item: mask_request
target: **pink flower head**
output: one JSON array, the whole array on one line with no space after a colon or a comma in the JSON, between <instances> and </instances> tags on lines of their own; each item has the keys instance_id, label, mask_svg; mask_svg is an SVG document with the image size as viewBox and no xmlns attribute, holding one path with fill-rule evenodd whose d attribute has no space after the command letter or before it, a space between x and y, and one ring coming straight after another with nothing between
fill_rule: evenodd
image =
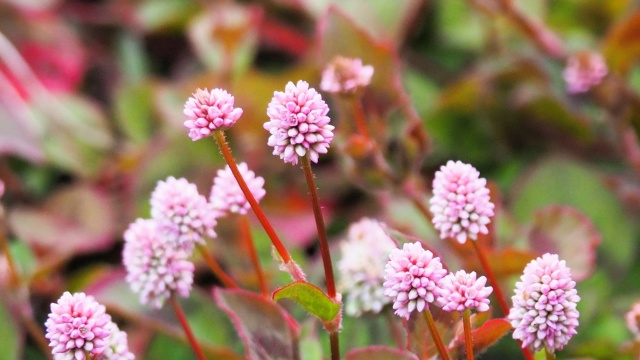
<instances>
[{"instance_id":1,"label":"pink flower head","mask_svg":"<svg viewBox=\"0 0 640 360\"><path fill-rule=\"evenodd\" d=\"M235 213L245 215L251 207L240 187L228 164L224 169L218 170L217 175L214 179L214 183L212 187L209 200L213 208L222 214ZM264 184L265 182L263 178L255 175L253 171L249 170L245 162L238 164L238 168L250 191L256 201L260 201L265 195Z\"/></svg>"},{"instance_id":2,"label":"pink flower head","mask_svg":"<svg viewBox=\"0 0 640 360\"><path fill-rule=\"evenodd\" d=\"M183 113L188 119L184 122L184 126L189 129L189 137L194 141L201 139L210 135L217 130L225 130L233 126L243 113L242 108L234 108L234 97L225 90L216 88L211 91L199 89L186 101Z\"/></svg>"},{"instance_id":3,"label":"pink flower head","mask_svg":"<svg viewBox=\"0 0 640 360\"><path fill-rule=\"evenodd\" d=\"M0 179L0 200L3 196L5 191L5 186L4 182Z\"/></svg>"},{"instance_id":4,"label":"pink flower head","mask_svg":"<svg viewBox=\"0 0 640 360\"><path fill-rule=\"evenodd\" d=\"M361 58L349 58L338 56L327 66L323 72L320 87L323 91L334 93L351 94L369 85L375 69L369 65L363 66Z\"/></svg>"},{"instance_id":5,"label":"pink flower head","mask_svg":"<svg viewBox=\"0 0 640 360\"><path fill-rule=\"evenodd\" d=\"M135 360L135 355L129 351L128 344L128 337L126 332L120 330L115 323L111 322L111 329L110 334L107 340L107 345L103 354L102 360Z\"/></svg>"},{"instance_id":6,"label":"pink flower head","mask_svg":"<svg viewBox=\"0 0 640 360\"><path fill-rule=\"evenodd\" d=\"M440 283L440 289L437 301L440 306L446 311L458 311L462 312L466 309L475 309L479 312L483 312L489 310L489 296L493 290L491 286L485 287L487 279L483 276L476 278L476 272L466 273L463 269L455 273L450 273L444 277Z\"/></svg>"},{"instance_id":7,"label":"pink flower head","mask_svg":"<svg viewBox=\"0 0 640 360\"><path fill-rule=\"evenodd\" d=\"M329 111L327 104L322 99L321 95L306 82L301 80L295 85L290 81L285 88L285 92L275 92L267 110L270 120L264 124L264 128L269 131L271 135L268 140L268 145L274 148L273 154L277 155L287 163L294 165L298 164L298 157L309 154L310 160L317 163L319 155L327 152L333 137L334 126L329 124L330 119L327 115Z\"/></svg>"},{"instance_id":8,"label":"pink flower head","mask_svg":"<svg viewBox=\"0 0 640 360\"><path fill-rule=\"evenodd\" d=\"M387 261L389 253L396 247L395 243L387 234L383 224L373 219L364 218L349 227L347 237L340 245L342 257L338 264L341 279L339 286L346 296L345 311L349 316L359 316L365 312L379 313L385 304L390 303L392 299L384 295L384 289L382 285L384 281L384 267Z\"/></svg>"},{"instance_id":9,"label":"pink flower head","mask_svg":"<svg viewBox=\"0 0 640 360\"><path fill-rule=\"evenodd\" d=\"M191 252L195 242L205 243L202 236L216 237L214 227L216 226L218 213L212 209L204 196L199 194L196 185L188 182L185 178L176 179L170 176L166 181L159 181L151 196L151 216L161 224L166 232L174 232L179 245Z\"/></svg>"},{"instance_id":10,"label":"pink flower head","mask_svg":"<svg viewBox=\"0 0 640 360\"><path fill-rule=\"evenodd\" d=\"M45 324L47 328L45 337L50 340L49 346L52 347L52 353L56 359L68 359L85 360L85 351L94 357L103 353L107 344L106 340L110 334L111 317L105 312L105 307L94 300L93 296L88 296L83 293L73 293L65 292L56 303L51 303L51 311Z\"/></svg>"},{"instance_id":11,"label":"pink flower head","mask_svg":"<svg viewBox=\"0 0 640 360\"><path fill-rule=\"evenodd\" d=\"M421 312L428 307L428 303L433 303L439 291L438 284L447 272L442 266L441 260L428 250L424 250L419 242L404 244L402 249L392 249L385 270L384 294L392 298L394 302L393 307L396 315L409 319L410 313L415 310Z\"/></svg>"},{"instance_id":12,"label":"pink flower head","mask_svg":"<svg viewBox=\"0 0 640 360\"><path fill-rule=\"evenodd\" d=\"M629 312L626 313L625 318L628 329L633 333L636 339L640 339L640 302L636 302L632 307Z\"/></svg>"},{"instance_id":13,"label":"pink flower head","mask_svg":"<svg viewBox=\"0 0 640 360\"><path fill-rule=\"evenodd\" d=\"M434 216L432 220L436 229L440 230L441 239L454 238L460 243L465 243L468 237L476 241L478 233L488 234L487 226L490 222L490 217L494 215L494 206L491 202L485 179L479 177L479 173L473 166L460 162L448 161L446 165L441 167L436 173L433 182L433 196L430 201L430 209Z\"/></svg>"},{"instance_id":14,"label":"pink flower head","mask_svg":"<svg viewBox=\"0 0 640 360\"><path fill-rule=\"evenodd\" d=\"M566 67L563 72L563 77L567 86L567 90L570 94L585 93L592 87L600 83L607 74L608 70L606 63L601 54L595 52L583 51L576 54L568 59Z\"/></svg>"},{"instance_id":15,"label":"pink flower head","mask_svg":"<svg viewBox=\"0 0 640 360\"><path fill-rule=\"evenodd\" d=\"M141 302L145 304L150 302L156 308L161 308L164 302L172 293L176 293L184 297L188 297L193 281L194 265L187 260L189 253L184 249L178 246L173 242L166 239L169 234L163 231L157 221L150 219L146 220L138 219L130 225L124 234L123 263L127 272L126 279L134 292L139 293Z\"/></svg>"},{"instance_id":16,"label":"pink flower head","mask_svg":"<svg viewBox=\"0 0 640 360\"><path fill-rule=\"evenodd\" d=\"M529 346L535 351L539 351L544 347L548 353L553 353L556 349L561 350L577 331L579 313L575 306L580 299L575 288L576 283L571 279L571 273L564 260L560 261L557 255L547 253L529 263L525 268L520 281L516 283L515 294L512 298L513 305L508 317L514 329L513 337L522 341L522 348Z\"/></svg>"}]
</instances>

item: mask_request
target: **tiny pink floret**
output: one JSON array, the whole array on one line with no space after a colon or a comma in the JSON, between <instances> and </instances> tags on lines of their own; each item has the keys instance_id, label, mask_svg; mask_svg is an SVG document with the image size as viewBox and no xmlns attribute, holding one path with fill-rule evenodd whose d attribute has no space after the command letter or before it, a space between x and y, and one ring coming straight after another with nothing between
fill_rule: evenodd
<instances>
[{"instance_id":1,"label":"tiny pink floret","mask_svg":"<svg viewBox=\"0 0 640 360\"><path fill-rule=\"evenodd\" d=\"M490 201L489 192L484 178L480 178L479 173L473 166L460 162L449 161L436 172L433 182L433 196L430 201L430 210L433 215L433 223L435 228L440 231L441 239L451 238L455 239L460 243L465 243L468 238L476 240L479 233L488 234L487 226L490 222L490 218L494 215L494 204Z\"/></svg>"},{"instance_id":2,"label":"tiny pink floret","mask_svg":"<svg viewBox=\"0 0 640 360\"><path fill-rule=\"evenodd\" d=\"M481 313L489 310L489 296L493 290L492 286L484 287L487 281L486 277L482 276L477 278L476 272L466 273L463 269L455 273L450 273L444 277L440 283L440 289L437 301L440 306L446 311L458 311L462 312L466 309L474 309Z\"/></svg>"},{"instance_id":3,"label":"tiny pink floret","mask_svg":"<svg viewBox=\"0 0 640 360\"><path fill-rule=\"evenodd\" d=\"M396 315L408 319L414 310L421 312L428 308L428 304L434 302L439 290L439 283L447 272L443 267L440 258L435 256L431 251L423 249L419 242L404 244L402 249L392 249L385 270L384 294L392 298L394 302L393 307Z\"/></svg>"},{"instance_id":4,"label":"tiny pink floret","mask_svg":"<svg viewBox=\"0 0 640 360\"><path fill-rule=\"evenodd\" d=\"M369 85L375 69L369 65L363 65L362 60L358 58L349 58L338 56L326 67L322 74L322 78L320 86L321 90L328 92L334 93L351 94L356 92L356 91Z\"/></svg>"},{"instance_id":5,"label":"tiny pink floret","mask_svg":"<svg viewBox=\"0 0 640 360\"><path fill-rule=\"evenodd\" d=\"M241 116L244 111L240 108L234 108L234 97L225 90L216 88L210 91L206 89L197 89L193 96L189 98L185 104L183 113L187 118L183 125L189 130L189 137L194 141L210 136L214 131L227 129L234 125Z\"/></svg>"},{"instance_id":6,"label":"tiny pink floret","mask_svg":"<svg viewBox=\"0 0 640 360\"><path fill-rule=\"evenodd\" d=\"M317 163L320 154L326 154L333 138L333 126L329 124L330 120L328 116L329 108L317 91L309 86L307 82L301 80L294 84L290 81L286 86L284 92L274 92L274 96L268 106L267 115L271 119L262 126L271 134L268 140L268 145L274 148L273 154L279 156L284 162L294 165L298 164L298 157L308 155L311 161Z\"/></svg>"},{"instance_id":7,"label":"tiny pink floret","mask_svg":"<svg viewBox=\"0 0 640 360\"><path fill-rule=\"evenodd\" d=\"M240 187L228 164L224 169L218 170L217 175L214 179L210 194L209 201L213 209L223 215L234 213L243 215L247 214L250 209L250 205ZM245 162L238 164L238 169L242 177L245 181L251 193L256 201L260 201L266 194L264 187L265 180L249 169Z\"/></svg>"},{"instance_id":8,"label":"tiny pink floret","mask_svg":"<svg viewBox=\"0 0 640 360\"><path fill-rule=\"evenodd\" d=\"M563 72L563 77L566 83L567 91L571 94L575 94L584 93L590 90L594 86L598 85L608 73L608 69L605 61L602 55L596 52L582 51L569 58L566 66Z\"/></svg>"}]
</instances>

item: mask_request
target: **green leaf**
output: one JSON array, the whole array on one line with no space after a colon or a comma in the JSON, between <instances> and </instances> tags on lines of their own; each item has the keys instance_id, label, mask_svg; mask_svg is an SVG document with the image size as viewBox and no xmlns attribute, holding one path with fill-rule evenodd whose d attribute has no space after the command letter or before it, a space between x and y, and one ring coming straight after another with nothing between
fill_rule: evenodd
<instances>
[{"instance_id":1,"label":"green leaf","mask_svg":"<svg viewBox=\"0 0 640 360\"><path fill-rule=\"evenodd\" d=\"M122 132L131 139L137 142L142 142L149 139L152 133L153 126L152 97L152 88L147 84L122 87L116 94L115 105L116 117L117 123Z\"/></svg>"},{"instance_id":2,"label":"green leaf","mask_svg":"<svg viewBox=\"0 0 640 360\"><path fill-rule=\"evenodd\" d=\"M12 312L7 305L4 300L0 300L0 324L2 324L2 336L0 336L0 355L0 360L14 360L22 358L19 354L19 352L23 345L24 340L15 321L11 315ZM5 296L4 293L0 299Z\"/></svg>"},{"instance_id":3,"label":"green leaf","mask_svg":"<svg viewBox=\"0 0 640 360\"><path fill-rule=\"evenodd\" d=\"M377 346L369 346L364 348L354 349L350 351L346 354L346 360L418 360L417 356L409 351L386 347L387 346Z\"/></svg>"},{"instance_id":4,"label":"green leaf","mask_svg":"<svg viewBox=\"0 0 640 360\"><path fill-rule=\"evenodd\" d=\"M278 289L273 294L273 300L290 299L296 302L302 306L313 315L317 317L324 322L328 322L334 319L339 314L341 306L333 301L321 290L315 286L307 282L301 281L297 281Z\"/></svg>"},{"instance_id":5,"label":"green leaf","mask_svg":"<svg viewBox=\"0 0 640 360\"><path fill-rule=\"evenodd\" d=\"M246 358L254 360L280 359L287 360L299 360L299 353L297 345L298 340L299 326L277 303L254 293L239 289L227 289L215 288L213 293L218 306L229 316L245 346Z\"/></svg>"}]
</instances>

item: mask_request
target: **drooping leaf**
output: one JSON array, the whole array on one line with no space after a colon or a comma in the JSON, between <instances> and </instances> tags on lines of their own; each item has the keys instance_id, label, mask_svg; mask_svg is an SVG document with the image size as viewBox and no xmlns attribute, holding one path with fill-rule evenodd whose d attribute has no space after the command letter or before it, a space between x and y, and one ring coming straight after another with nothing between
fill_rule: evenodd
<instances>
[{"instance_id":1,"label":"drooping leaf","mask_svg":"<svg viewBox=\"0 0 640 360\"><path fill-rule=\"evenodd\" d=\"M473 347L474 355L476 355L484 351L496 342L512 329L511 324L506 320L501 318L499 319L492 319L487 321L477 329L472 330ZM465 346L464 340L464 335L456 339L455 350L459 354L465 354L464 348Z\"/></svg>"},{"instance_id":2,"label":"drooping leaf","mask_svg":"<svg viewBox=\"0 0 640 360\"><path fill-rule=\"evenodd\" d=\"M369 346L364 348L354 349L347 352L345 359L348 360L417 360L419 359L415 354L408 351L384 346L377 346Z\"/></svg>"},{"instance_id":3,"label":"drooping leaf","mask_svg":"<svg viewBox=\"0 0 640 360\"><path fill-rule=\"evenodd\" d=\"M218 306L230 317L244 344L247 358L256 360L269 359L281 359L286 360L299 359L298 346L297 342L299 330L299 325L276 303L259 295L244 290L236 289L231 290L215 288L213 293Z\"/></svg>"},{"instance_id":4,"label":"drooping leaf","mask_svg":"<svg viewBox=\"0 0 640 360\"><path fill-rule=\"evenodd\" d=\"M580 281L591 275L595 268L596 248L600 243L601 237L598 231L588 217L576 209L568 206L548 206L536 211L533 221L533 226L529 233L529 240L532 248L542 253L551 253L558 254L561 259L566 260L567 264L571 270L572 278L576 281Z\"/></svg>"},{"instance_id":5,"label":"drooping leaf","mask_svg":"<svg viewBox=\"0 0 640 360\"><path fill-rule=\"evenodd\" d=\"M321 290L312 284L304 281L297 281L278 289L273 294L273 300L289 299L294 301L302 306L313 315L317 317L324 322L328 322L334 319L339 314L341 306L333 301Z\"/></svg>"}]
</instances>

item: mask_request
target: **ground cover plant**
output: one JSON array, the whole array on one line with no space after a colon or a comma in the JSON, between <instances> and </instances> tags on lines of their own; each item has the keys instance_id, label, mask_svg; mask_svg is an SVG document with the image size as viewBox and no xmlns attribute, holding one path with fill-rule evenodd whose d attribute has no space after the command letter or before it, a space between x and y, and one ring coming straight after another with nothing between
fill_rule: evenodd
<instances>
[{"instance_id":1,"label":"ground cover plant","mask_svg":"<svg viewBox=\"0 0 640 360\"><path fill-rule=\"evenodd\" d=\"M281 1L9 1L0 4L0 316L0 359L464 359L546 358L633 359L640 358L640 271L638 247L640 216L640 10L633 1L419 0Z\"/></svg>"}]
</instances>

